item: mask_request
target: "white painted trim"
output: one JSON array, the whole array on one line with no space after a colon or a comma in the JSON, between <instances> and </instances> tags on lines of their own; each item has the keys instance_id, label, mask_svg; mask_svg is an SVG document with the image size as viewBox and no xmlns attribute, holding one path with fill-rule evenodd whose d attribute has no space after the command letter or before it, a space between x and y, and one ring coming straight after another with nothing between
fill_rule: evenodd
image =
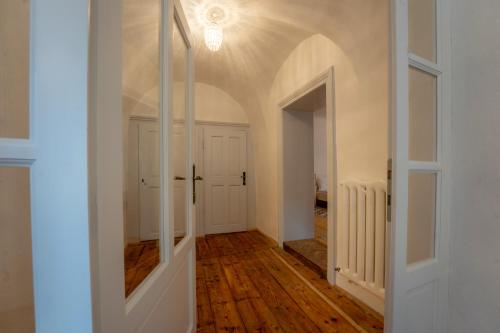
<instances>
[{"instance_id":1,"label":"white painted trim","mask_svg":"<svg viewBox=\"0 0 500 333\"><path fill-rule=\"evenodd\" d=\"M31 166L36 159L36 147L32 140L16 139L0 139L0 166Z\"/></svg>"},{"instance_id":2,"label":"white painted trim","mask_svg":"<svg viewBox=\"0 0 500 333\"><path fill-rule=\"evenodd\" d=\"M327 144L328 194L328 200L327 243L327 278L331 285L336 283L335 271L334 270L337 265L337 222L340 216L338 208L339 196L337 169L337 142L335 98L335 75L333 66L321 73L286 97L278 104L281 110L279 117L278 136L278 179L279 183L278 188L278 242L279 246L283 247L285 222L284 219L284 175L285 171L284 158L284 142L283 119L286 107L292 104L299 99L322 85L326 85L326 104L327 126Z\"/></svg>"},{"instance_id":3,"label":"white painted trim","mask_svg":"<svg viewBox=\"0 0 500 333\"><path fill-rule=\"evenodd\" d=\"M159 119L159 117L155 116L139 115L141 116L135 115L133 115L129 117L130 122L131 121L158 121Z\"/></svg>"},{"instance_id":4,"label":"white painted trim","mask_svg":"<svg viewBox=\"0 0 500 333\"><path fill-rule=\"evenodd\" d=\"M228 122L212 121L202 120L196 120L195 123L197 125L219 126L241 127L248 128L250 127L250 124L246 123L230 122Z\"/></svg>"}]
</instances>

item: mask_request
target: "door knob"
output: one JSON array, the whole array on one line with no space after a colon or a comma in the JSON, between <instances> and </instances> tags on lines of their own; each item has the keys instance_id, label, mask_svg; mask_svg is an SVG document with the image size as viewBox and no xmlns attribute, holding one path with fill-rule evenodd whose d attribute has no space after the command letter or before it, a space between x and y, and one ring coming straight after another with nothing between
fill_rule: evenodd
<instances>
[{"instance_id":1,"label":"door knob","mask_svg":"<svg viewBox=\"0 0 500 333\"><path fill-rule=\"evenodd\" d=\"M175 176L174 179L177 180L184 180L187 178L183 177Z\"/></svg>"},{"instance_id":2,"label":"door knob","mask_svg":"<svg viewBox=\"0 0 500 333\"><path fill-rule=\"evenodd\" d=\"M200 176L197 176L192 179L195 181L201 181L204 179Z\"/></svg>"}]
</instances>

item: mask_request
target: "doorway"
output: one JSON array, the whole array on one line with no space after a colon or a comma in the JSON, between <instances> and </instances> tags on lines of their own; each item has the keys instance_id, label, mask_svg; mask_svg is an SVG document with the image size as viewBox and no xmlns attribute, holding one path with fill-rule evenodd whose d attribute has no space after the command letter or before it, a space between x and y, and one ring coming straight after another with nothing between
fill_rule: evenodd
<instances>
[{"instance_id":1,"label":"doorway","mask_svg":"<svg viewBox=\"0 0 500 333\"><path fill-rule=\"evenodd\" d=\"M337 159L335 129L334 86L334 69L331 67L296 91L280 103L281 113L281 134L279 138L281 182L280 190L281 204L279 220L279 245L302 257L331 283L335 283L336 252L335 225L337 210Z\"/></svg>"},{"instance_id":2,"label":"doorway","mask_svg":"<svg viewBox=\"0 0 500 333\"><path fill-rule=\"evenodd\" d=\"M327 274L327 242L328 228L327 224L328 210L328 192L326 130L326 84L320 86L304 95L296 101L286 107L283 112L284 204L284 239L283 246L285 250L291 253L325 278Z\"/></svg>"}]
</instances>

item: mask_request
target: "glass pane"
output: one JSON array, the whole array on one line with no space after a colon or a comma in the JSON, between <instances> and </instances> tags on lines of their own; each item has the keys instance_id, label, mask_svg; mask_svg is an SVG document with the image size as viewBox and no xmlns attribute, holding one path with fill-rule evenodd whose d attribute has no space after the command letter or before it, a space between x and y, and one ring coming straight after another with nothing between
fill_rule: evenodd
<instances>
[{"instance_id":1,"label":"glass pane","mask_svg":"<svg viewBox=\"0 0 500 333\"><path fill-rule=\"evenodd\" d=\"M22 1L2 0L0 3L0 138L29 138L29 53L30 1Z\"/></svg>"},{"instance_id":2,"label":"glass pane","mask_svg":"<svg viewBox=\"0 0 500 333\"><path fill-rule=\"evenodd\" d=\"M160 243L162 210L160 197L161 189L161 163L160 106L160 70L159 61L160 57L159 34L161 7L161 0L143 2L139 0L125 0L123 4L124 15L123 20L124 31L123 40L123 85L124 153L125 189L124 194L126 204L124 208L125 252L125 295L129 295L141 284L160 262Z\"/></svg>"},{"instance_id":3,"label":"glass pane","mask_svg":"<svg viewBox=\"0 0 500 333\"><path fill-rule=\"evenodd\" d=\"M408 265L432 258L434 257L435 249L436 206L437 176L435 173L410 173L408 187L408 208L407 261Z\"/></svg>"},{"instance_id":4,"label":"glass pane","mask_svg":"<svg viewBox=\"0 0 500 333\"><path fill-rule=\"evenodd\" d=\"M174 174L175 178L174 183L174 243L177 245L185 236L187 232L187 216L188 206L187 193L188 187L191 183L188 178L188 167L186 159L187 137L187 124L186 120L187 112L187 82L188 60L188 49L176 21L174 21L173 36L173 76L174 86L173 107L174 129L173 146Z\"/></svg>"},{"instance_id":5,"label":"glass pane","mask_svg":"<svg viewBox=\"0 0 500 333\"><path fill-rule=\"evenodd\" d=\"M436 0L409 0L409 48L410 52L433 62L436 62L437 45L436 12Z\"/></svg>"},{"instance_id":6,"label":"glass pane","mask_svg":"<svg viewBox=\"0 0 500 333\"><path fill-rule=\"evenodd\" d=\"M409 74L409 159L416 161L435 161L437 157L437 77L417 69L410 67Z\"/></svg>"},{"instance_id":7,"label":"glass pane","mask_svg":"<svg viewBox=\"0 0 500 333\"><path fill-rule=\"evenodd\" d=\"M0 302L0 333L35 332L34 320L32 253L30 209L30 177L28 168L14 168L0 167Z\"/></svg>"}]
</instances>

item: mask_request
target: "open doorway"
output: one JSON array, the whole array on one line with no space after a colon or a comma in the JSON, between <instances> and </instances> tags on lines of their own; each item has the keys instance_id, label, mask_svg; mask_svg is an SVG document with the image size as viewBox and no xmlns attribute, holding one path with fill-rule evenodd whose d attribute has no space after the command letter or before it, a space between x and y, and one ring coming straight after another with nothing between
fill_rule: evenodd
<instances>
[{"instance_id":1,"label":"open doorway","mask_svg":"<svg viewBox=\"0 0 500 333\"><path fill-rule=\"evenodd\" d=\"M327 144L326 115L327 111L326 94L326 84L323 84L301 96L283 109L283 204L284 233L283 246L286 251L292 254L323 277L327 277L327 265L328 205Z\"/></svg>"}]
</instances>

